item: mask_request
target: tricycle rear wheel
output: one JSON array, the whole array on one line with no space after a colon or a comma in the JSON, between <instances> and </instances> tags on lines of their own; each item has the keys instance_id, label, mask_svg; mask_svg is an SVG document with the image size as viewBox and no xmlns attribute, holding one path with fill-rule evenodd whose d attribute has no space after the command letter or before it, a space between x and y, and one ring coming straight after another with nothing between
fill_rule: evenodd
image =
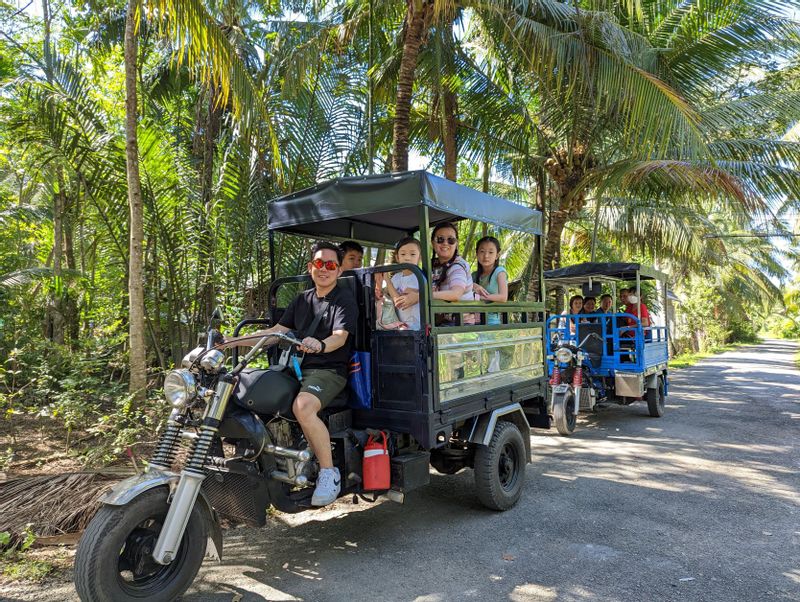
<instances>
[{"instance_id":1,"label":"tricycle rear wheel","mask_svg":"<svg viewBox=\"0 0 800 602\"><path fill-rule=\"evenodd\" d=\"M657 379L656 387L647 389L647 393L646 397L649 413L651 417L662 417L665 411L665 394L663 377L659 375Z\"/></svg>"},{"instance_id":2,"label":"tricycle rear wheel","mask_svg":"<svg viewBox=\"0 0 800 602\"><path fill-rule=\"evenodd\" d=\"M474 465L477 495L482 504L490 509L504 511L514 506L521 495L527 462L525 445L522 434L516 425L510 422L498 422L488 445L477 447Z\"/></svg>"},{"instance_id":3,"label":"tricycle rear wheel","mask_svg":"<svg viewBox=\"0 0 800 602\"><path fill-rule=\"evenodd\" d=\"M577 417L574 411L575 395L571 390L566 392L554 394L552 407L553 415L553 422L560 435L565 436L571 435L575 430L577 421Z\"/></svg>"}]
</instances>

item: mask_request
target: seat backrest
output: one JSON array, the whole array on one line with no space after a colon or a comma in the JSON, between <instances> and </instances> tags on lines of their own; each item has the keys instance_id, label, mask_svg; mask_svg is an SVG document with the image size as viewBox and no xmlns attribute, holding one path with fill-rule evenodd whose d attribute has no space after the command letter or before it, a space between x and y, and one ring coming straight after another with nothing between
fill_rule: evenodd
<instances>
[{"instance_id":1,"label":"seat backrest","mask_svg":"<svg viewBox=\"0 0 800 602\"><path fill-rule=\"evenodd\" d=\"M361 279L369 276L366 274L358 274L354 272L348 272L343 275L337 280L337 284L341 287L350 291L356 300L358 308L358 317L356 323L356 332L354 337L355 345L354 349L360 351L369 351L371 342L370 337L369 320L374 318L374 291L371 286L367 286L362 283Z\"/></svg>"},{"instance_id":2,"label":"seat backrest","mask_svg":"<svg viewBox=\"0 0 800 602\"><path fill-rule=\"evenodd\" d=\"M598 367L602 359L604 343L603 334L603 325L599 323L579 323L577 333L577 343L581 343L586 337L592 333L596 334L600 338L594 337L589 338L584 344L582 348L589 356L592 362L593 366Z\"/></svg>"}]
</instances>

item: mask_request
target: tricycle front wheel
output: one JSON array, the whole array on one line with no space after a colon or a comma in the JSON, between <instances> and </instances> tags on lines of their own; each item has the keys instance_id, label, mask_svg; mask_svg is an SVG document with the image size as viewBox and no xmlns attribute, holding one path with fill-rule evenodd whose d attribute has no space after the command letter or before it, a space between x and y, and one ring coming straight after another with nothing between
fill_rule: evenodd
<instances>
[{"instance_id":1,"label":"tricycle front wheel","mask_svg":"<svg viewBox=\"0 0 800 602\"><path fill-rule=\"evenodd\" d=\"M189 587L203 562L207 540L207 526L199 510L194 507L175 559L168 565L159 565L152 557L152 552L168 510L166 486L143 493L124 506L102 506L90 523L79 542L75 562L75 586L82 601L89 602L129 602L145 600L155 602L175 600Z\"/></svg>"},{"instance_id":2,"label":"tricycle front wheel","mask_svg":"<svg viewBox=\"0 0 800 602\"><path fill-rule=\"evenodd\" d=\"M564 393L557 393L553 395L552 412L553 410L553 422L560 435L565 436L571 435L575 430L577 421L577 417L574 411L575 407L575 395L571 390Z\"/></svg>"}]
</instances>

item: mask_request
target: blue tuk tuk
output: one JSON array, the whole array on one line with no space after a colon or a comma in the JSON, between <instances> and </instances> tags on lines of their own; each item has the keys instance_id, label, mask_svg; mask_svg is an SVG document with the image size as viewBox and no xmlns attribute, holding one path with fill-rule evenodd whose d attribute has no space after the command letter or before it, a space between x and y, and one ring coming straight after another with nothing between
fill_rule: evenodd
<instances>
[{"instance_id":1,"label":"blue tuk tuk","mask_svg":"<svg viewBox=\"0 0 800 602\"><path fill-rule=\"evenodd\" d=\"M569 308L560 314L550 316L546 323L546 362L548 371L549 393L554 423L560 434L569 435L574 431L579 410L592 411L606 402L627 405L646 400L651 417L663 416L668 388L667 364L668 360L667 275L657 270L637 263L604 263L588 262L544 272L546 287L560 295L570 290L580 290L583 296L611 296L610 309L574 312ZM642 298L644 281L653 281L655 286L645 286L652 302L659 304L663 315L663 324L653 324ZM629 286L631 292L635 291L628 304L620 310L617 295L622 285Z\"/></svg>"}]
</instances>

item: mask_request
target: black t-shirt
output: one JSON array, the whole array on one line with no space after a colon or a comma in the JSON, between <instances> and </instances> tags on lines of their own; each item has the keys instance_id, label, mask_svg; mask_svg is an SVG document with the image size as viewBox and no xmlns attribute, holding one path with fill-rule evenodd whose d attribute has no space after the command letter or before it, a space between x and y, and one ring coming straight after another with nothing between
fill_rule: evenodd
<instances>
[{"instance_id":1,"label":"black t-shirt","mask_svg":"<svg viewBox=\"0 0 800 602\"><path fill-rule=\"evenodd\" d=\"M322 368L335 369L342 377L347 377L348 368L351 357L358 311L356 300L351 291L337 286L323 298L318 297L314 287L298 295L290 304L279 320L279 324L294 331L298 337L311 336L321 341L331 336L334 330L345 330L349 335L344 345L338 349L329 352L313 354L306 354L302 364L304 368ZM323 316L313 333L306 332L316 316L328 300L328 305Z\"/></svg>"}]
</instances>

